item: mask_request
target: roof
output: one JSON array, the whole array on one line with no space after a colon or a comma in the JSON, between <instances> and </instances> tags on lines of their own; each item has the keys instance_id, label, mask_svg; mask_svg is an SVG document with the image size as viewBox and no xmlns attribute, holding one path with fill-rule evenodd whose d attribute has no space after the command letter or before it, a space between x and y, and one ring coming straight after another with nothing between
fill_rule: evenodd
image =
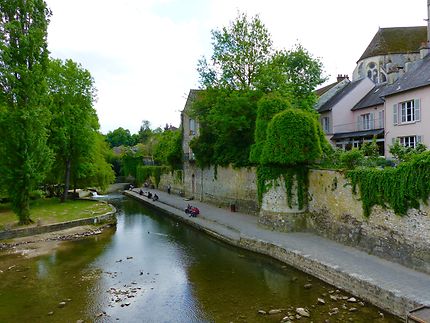
<instances>
[{"instance_id":1,"label":"roof","mask_svg":"<svg viewBox=\"0 0 430 323\"><path fill-rule=\"evenodd\" d=\"M315 90L315 94L319 97L328 91L339 83L341 83L338 81L323 87Z\"/></svg>"},{"instance_id":2,"label":"roof","mask_svg":"<svg viewBox=\"0 0 430 323\"><path fill-rule=\"evenodd\" d=\"M205 90L195 89L190 89L184 108L182 112L188 111L191 107L192 103L196 101L197 97L199 94L200 93L204 91Z\"/></svg>"},{"instance_id":3,"label":"roof","mask_svg":"<svg viewBox=\"0 0 430 323\"><path fill-rule=\"evenodd\" d=\"M384 28L380 28L362 55L359 60L360 61L366 58L382 55L404 53L418 53L422 43L427 41L427 26L419 26L415 27L404 27Z\"/></svg>"},{"instance_id":4,"label":"roof","mask_svg":"<svg viewBox=\"0 0 430 323\"><path fill-rule=\"evenodd\" d=\"M379 135L384 134L384 129L374 129L372 130L361 131L349 132L341 133L337 133L332 136L331 140L335 140L349 138L354 138L361 137L359 138L367 137L371 137Z\"/></svg>"},{"instance_id":5,"label":"roof","mask_svg":"<svg viewBox=\"0 0 430 323\"><path fill-rule=\"evenodd\" d=\"M398 93L403 92L430 85L430 54L423 59L417 62L413 69L409 71L402 76L395 82L391 85L387 85L382 94L385 96L393 95Z\"/></svg>"},{"instance_id":6,"label":"roof","mask_svg":"<svg viewBox=\"0 0 430 323\"><path fill-rule=\"evenodd\" d=\"M351 110L353 111L362 109L379 105L384 104L384 100L381 97L383 90L386 85L385 83L381 84L378 84L368 92L365 97L362 98Z\"/></svg>"},{"instance_id":7,"label":"roof","mask_svg":"<svg viewBox=\"0 0 430 323\"><path fill-rule=\"evenodd\" d=\"M333 96L326 102L319 107L317 111L321 113L322 112L331 111L331 109L353 90L356 88L356 87L363 79L357 81L351 82L348 84L336 94Z\"/></svg>"}]
</instances>

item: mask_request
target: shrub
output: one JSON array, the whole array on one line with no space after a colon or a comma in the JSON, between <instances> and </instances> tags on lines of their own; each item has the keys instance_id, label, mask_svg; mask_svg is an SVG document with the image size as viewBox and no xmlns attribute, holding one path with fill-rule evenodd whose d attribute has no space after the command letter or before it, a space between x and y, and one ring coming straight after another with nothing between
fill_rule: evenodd
<instances>
[{"instance_id":1,"label":"shrub","mask_svg":"<svg viewBox=\"0 0 430 323\"><path fill-rule=\"evenodd\" d=\"M303 110L295 109L288 109L276 115L275 115L268 125L266 141L264 145L261 157L261 163L267 165L274 164L288 166L293 166L303 164L309 164L319 159L322 155L322 151L319 132L318 130L319 124L315 116L311 113Z\"/></svg>"},{"instance_id":2,"label":"shrub","mask_svg":"<svg viewBox=\"0 0 430 323\"><path fill-rule=\"evenodd\" d=\"M362 151L356 148L353 149L348 151L343 152L340 156L341 165L345 168L348 169L353 169L358 166L360 166L364 164L364 155Z\"/></svg>"}]
</instances>

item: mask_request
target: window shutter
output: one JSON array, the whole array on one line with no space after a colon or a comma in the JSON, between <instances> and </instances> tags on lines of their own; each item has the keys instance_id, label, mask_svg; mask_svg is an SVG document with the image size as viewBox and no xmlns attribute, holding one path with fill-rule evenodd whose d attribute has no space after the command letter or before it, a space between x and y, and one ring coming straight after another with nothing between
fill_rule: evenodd
<instances>
[{"instance_id":1,"label":"window shutter","mask_svg":"<svg viewBox=\"0 0 430 323\"><path fill-rule=\"evenodd\" d=\"M420 143L424 142L423 141L423 136L419 135L417 135L416 138L417 144Z\"/></svg>"},{"instance_id":2,"label":"window shutter","mask_svg":"<svg viewBox=\"0 0 430 323\"><path fill-rule=\"evenodd\" d=\"M415 121L419 121L421 120L420 111L420 99L415 99L414 102L414 107Z\"/></svg>"},{"instance_id":3,"label":"window shutter","mask_svg":"<svg viewBox=\"0 0 430 323\"><path fill-rule=\"evenodd\" d=\"M361 129L361 121L360 123L361 119L361 116L357 116L357 131L360 131Z\"/></svg>"},{"instance_id":4,"label":"window shutter","mask_svg":"<svg viewBox=\"0 0 430 323\"><path fill-rule=\"evenodd\" d=\"M397 125L398 123L398 104L394 104L393 107L393 125Z\"/></svg>"},{"instance_id":5,"label":"window shutter","mask_svg":"<svg viewBox=\"0 0 430 323\"><path fill-rule=\"evenodd\" d=\"M382 128L380 129L384 128L384 110L382 110L378 112L378 116L379 122L378 121L379 125L379 128Z\"/></svg>"},{"instance_id":6,"label":"window shutter","mask_svg":"<svg viewBox=\"0 0 430 323\"><path fill-rule=\"evenodd\" d=\"M373 130L375 128L374 123L374 113L370 113L370 128L368 129Z\"/></svg>"}]
</instances>

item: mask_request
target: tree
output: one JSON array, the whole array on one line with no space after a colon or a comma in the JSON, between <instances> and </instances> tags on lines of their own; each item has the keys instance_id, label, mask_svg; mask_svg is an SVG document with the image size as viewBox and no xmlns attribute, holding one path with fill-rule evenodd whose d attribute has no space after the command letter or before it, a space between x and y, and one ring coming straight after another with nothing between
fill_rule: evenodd
<instances>
[{"instance_id":1,"label":"tree","mask_svg":"<svg viewBox=\"0 0 430 323\"><path fill-rule=\"evenodd\" d=\"M182 165L182 135L180 130L173 131L169 130L165 130L164 132L158 135L158 140L154 148L154 160L157 164L162 165L167 165L175 169L179 169Z\"/></svg>"},{"instance_id":2,"label":"tree","mask_svg":"<svg viewBox=\"0 0 430 323\"><path fill-rule=\"evenodd\" d=\"M138 134L139 141L142 143L147 143L152 134L152 131L150 127L150 122L147 120L143 120L140 128Z\"/></svg>"},{"instance_id":3,"label":"tree","mask_svg":"<svg viewBox=\"0 0 430 323\"><path fill-rule=\"evenodd\" d=\"M285 109L284 103L292 107L312 111L316 99L313 92L316 86L324 81L322 77L322 63L314 58L299 44L293 50L273 52L270 34L257 15L250 19L244 14L239 14L235 21L221 30L212 31L213 49L212 64L208 64L205 58L200 60L198 66L201 85L205 91L201 91L191 110L191 115L200 122L200 136L192 140L191 146L197 162L202 168L211 165L222 165L247 166L251 163L259 163L259 158L266 136L267 125L275 114ZM257 103L265 94L270 98L261 104L266 106L259 113L261 118L256 121ZM254 130L256 126L255 143L250 156L250 148L254 141Z\"/></svg>"},{"instance_id":4,"label":"tree","mask_svg":"<svg viewBox=\"0 0 430 323\"><path fill-rule=\"evenodd\" d=\"M132 146L135 144L131 134L129 130L121 127L120 127L112 131L109 131L106 137L107 142L109 143L111 147L116 147L124 145L125 146Z\"/></svg>"},{"instance_id":5,"label":"tree","mask_svg":"<svg viewBox=\"0 0 430 323\"><path fill-rule=\"evenodd\" d=\"M257 82L256 87L265 93L278 92L283 96L289 100L294 107L310 110L312 110L316 101L316 97L314 93L315 88L327 79L322 76L323 70L322 64L319 59L315 58L304 48L299 44L289 51L281 50L273 54L267 64L263 65Z\"/></svg>"},{"instance_id":6,"label":"tree","mask_svg":"<svg viewBox=\"0 0 430 323\"><path fill-rule=\"evenodd\" d=\"M258 77L262 67L268 62L272 51L272 42L271 37L267 29L260 19L258 15L249 19L245 13L239 13L235 21L231 22L229 26L221 29L212 31L213 48L212 63L208 63L205 57L199 60L198 65L198 70L200 77L200 81L203 88L214 87L224 87L235 90L246 90L255 88L255 82Z\"/></svg>"},{"instance_id":7,"label":"tree","mask_svg":"<svg viewBox=\"0 0 430 323\"><path fill-rule=\"evenodd\" d=\"M80 160L94 153L94 143L96 134L99 127L97 114L93 106L96 95L96 91L91 74L80 65L70 60L62 61L57 59L51 61L48 76L49 93L51 98L51 108L52 120L50 126L50 134L49 143L55 154L55 162L52 173L51 178L59 178L63 177L64 189L62 201L66 201L70 183L70 177L75 175L79 166Z\"/></svg>"},{"instance_id":8,"label":"tree","mask_svg":"<svg viewBox=\"0 0 430 323\"><path fill-rule=\"evenodd\" d=\"M44 0L0 0L0 135L2 139L0 145L0 179L6 187L12 202L12 208L19 218L19 224L26 224L32 222L30 216L29 201L31 192L35 190L44 178L51 163L52 154L47 145L47 135L46 126L49 121L49 111L47 107L47 90L45 78L48 65L47 34L47 27L51 13Z\"/></svg>"}]
</instances>

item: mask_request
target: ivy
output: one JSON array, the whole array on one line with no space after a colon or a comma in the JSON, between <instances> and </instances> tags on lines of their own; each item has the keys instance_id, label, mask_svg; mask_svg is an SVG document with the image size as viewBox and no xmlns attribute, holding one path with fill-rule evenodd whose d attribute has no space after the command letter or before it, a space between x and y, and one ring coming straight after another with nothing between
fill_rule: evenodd
<instances>
[{"instance_id":1,"label":"ivy","mask_svg":"<svg viewBox=\"0 0 430 323\"><path fill-rule=\"evenodd\" d=\"M357 186L358 188L365 218L369 216L374 205L378 205L392 208L397 215L405 215L410 208L414 208L418 209L420 205L420 201L427 203L430 193L430 152L427 152L414 156L410 161L402 163L397 167L380 169L374 168L358 168L347 172L346 176L351 182L353 194L357 194Z\"/></svg>"},{"instance_id":2,"label":"ivy","mask_svg":"<svg viewBox=\"0 0 430 323\"><path fill-rule=\"evenodd\" d=\"M309 183L308 180L308 168L304 166L290 167L272 165L268 166L263 166L261 165L257 167L257 184L259 203L261 204L263 195L271 188L271 185L275 183L282 177L284 178L288 206L292 208L294 182L296 181L297 185L297 197L299 209L303 209L308 203L307 195Z\"/></svg>"},{"instance_id":3,"label":"ivy","mask_svg":"<svg viewBox=\"0 0 430 323\"><path fill-rule=\"evenodd\" d=\"M162 174L166 174L170 172L170 167L164 166L149 166L139 165L138 167L137 165L136 176L136 181L138 186L139 186L147 180L153 178L155 183L154 183L157 188L160 182L161 176Z\"/></svg>"}]
</instances>

